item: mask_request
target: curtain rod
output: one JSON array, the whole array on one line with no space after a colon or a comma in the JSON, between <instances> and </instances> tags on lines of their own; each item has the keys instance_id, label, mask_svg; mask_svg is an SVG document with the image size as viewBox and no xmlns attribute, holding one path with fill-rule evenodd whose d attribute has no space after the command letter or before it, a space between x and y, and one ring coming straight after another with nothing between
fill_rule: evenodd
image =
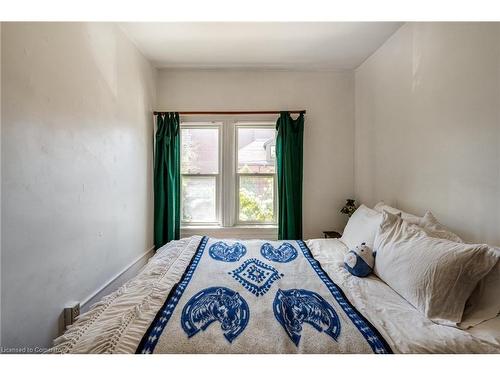
<instances>
[{"instance_id":1,"label":"curtain rod","mask_svg":"<svg viewBox=\"0 0 500 375\"><path fill-rule=\"evenodd\" d=\"M237 115L258 114L279 114L283 111L185 111L181 111L178 115ZM289 113L297 114L305 114L307 110L290 110ZM160 115L168 113L168 112L153 111L154 115Z\"/></svg>"}]
</instances>

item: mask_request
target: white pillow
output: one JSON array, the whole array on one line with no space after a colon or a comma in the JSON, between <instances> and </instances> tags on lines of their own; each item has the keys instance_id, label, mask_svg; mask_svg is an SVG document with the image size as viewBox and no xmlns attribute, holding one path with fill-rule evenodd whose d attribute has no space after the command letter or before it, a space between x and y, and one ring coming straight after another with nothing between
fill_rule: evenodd
<instances>
[{"instance_id":1,"label":"white pillow","mask_svg":"<svg viewBox=\"0 0 500 375\"><path fill-rule=\"evenodd\" d=\"M350 218L343 232L341 240L350 250L363 243L372 248L373 248L374 239L383 215L363 205L361 205L353 214Z\"/></svg>"},{"instance_id":2,"label":"white pillow","mask_svg":"<svg viewBox=\"0 0 500 375\"><path fill-rule=\"evenodd\" d=\"M390 213L395 214L401 213L402 219L412 224L418 225L425 229L429 235L433 237L447 239L451 241L458 242L462 243L463 241L459 236L454 233L450 231L437 220L434 216L431 211L427 211L425 215L421 217L405 212L393 207L386 204L382 201L381 201L375 205L374 210L381 213L385 210Z\"/></svg>"},{"instance_id":3,"label":"white pillow","mask_svg":"<svg viewBox=\"0 0 500 375\"><path fill-rule=\"evenodd\" d=\"M375 205L373 209L379 213L383 213L383 210L395 215L400 214L401 214L402 219L414 224L420 225L420 223L423 218L403 211L388 205L383 202L385 201L380 201Z\"/></svg>"},{"instance_id":4,"label":"white pillow","mask_svg":"<svg viewBox=\"0 0 500 375\"><path fill-rule=\"evenodd\" d=\"M445 239L455 242L463 243L464 241L456 234L447 229L445 226L438 222L434 216L431 211L427 211L422 219L420 224L423 228L429 235L433 237Z\"/></svg>"},{"instance_id":5,"label":"white pillow","mask_svg":"<svg viewBox=\"0 0 500 375\"><path fill-rule=\"evenodd\" d=\"M500 312L500 261L499 260L492 269L478 284L472 293L466 304L462 321L459 325L460 328L467 329L483 322L496 317ZM497 253L500 257L500 249L493 249Z\"/></svg>"},{"instance_id":6,"label":"white pillow","mask_svg":"<svg viewBox=\"0 0 500 375\"><path fill-rule=\"evenodd\" d=\"M418 310L431 320L439 324L455 326L461 321L466 302L479 281L491 270L498 260L498 256L487 245L465 244L431 237L419 226L411 224L392 214L384 211L382 222L375 238L374 249L377 253L374 270L377 275Z\"/></svg>"}]
</instances>

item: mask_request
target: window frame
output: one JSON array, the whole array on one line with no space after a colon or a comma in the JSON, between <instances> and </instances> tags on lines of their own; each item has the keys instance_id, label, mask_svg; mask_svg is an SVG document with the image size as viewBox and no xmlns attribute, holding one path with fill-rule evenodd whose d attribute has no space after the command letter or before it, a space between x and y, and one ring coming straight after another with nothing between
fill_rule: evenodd
<instances>
[{"instance_id":1,"label":"window frame","mask_svg":"<svg viewBox=\"0 0 500 375\"><path fill-rule=\"evenodd\" d=\"M246 225L277 225L277 181L276 160L274 157L274 163L275 173L238 173L239 164L238 153L239 149L238 138L238 129L273 129L276 137L277 133L275 127L276 127L275 123L260 121L250 121L246 120L233 123L234 129L234 159L235 163L234 170L235 177L234 181L235 191L235 225L243 226ZM248 221L240 220L240 201L239 197L240 185L240 176L257 177L272 177L273 181L273 220L265 222L261 221Z\"/></svg>"},{"instance_id":2,"label":"window frame","mask_svg":"<svg viewBox=\"0 0 500 375\"><path fill-rule=\"evenodd\" d=\"M213 227L221 225L222 215L221 207L222 199L222 180L223 170L222 143L223 139L222 134L224 124L219 121L208 121L181 121L180 132L181 161L182 163L182 130L187 129L218 129L218 173L216 174L201 173L197 174L189 173L182 173L182 166L180 175L181 179L180 206L181 218L180 216L181 224L181 228L193 226L200 227L202 226ZM216 220L212 222L188 221L183 221L183 204L182 181L184 176L191 177L211 178L215 177L215 208Z\"/></svg>"},{"instance_id":3,"label":"window frame","mask_svg":"<svg viewBox=\"0 0 500 375\"><path fill-rule=\"evenodd\" d=\"M273 176L274 183L273 196L274 203L273 207L274 215L272 222L252 222L239 220L239 179L237 171L238 156L237 139L237 127L276 129L276 115L244 115L232 116L224 115L218 116L180 115L180 129L191 128L208 128L219 127L219 175L181 174L181 180L183 175L192 176L218 176L216 184L216 204L217 222L212 223L202 222L190 222L182 221L182 210L181 214L181 232L187 235L198 233L200 229L207 229L210 234L220 230L221 235L236 235L244 238L247 232L251 235L255 229L263 237L273 239L277 233L278 200L277 195L277 181L276 158L275 162L275 172L267 174L255 174L259 176ZM182 190L181 192L181 211L182 209ZM243 174L253 176L253 174Z\"/></svg>"}]
</instances>

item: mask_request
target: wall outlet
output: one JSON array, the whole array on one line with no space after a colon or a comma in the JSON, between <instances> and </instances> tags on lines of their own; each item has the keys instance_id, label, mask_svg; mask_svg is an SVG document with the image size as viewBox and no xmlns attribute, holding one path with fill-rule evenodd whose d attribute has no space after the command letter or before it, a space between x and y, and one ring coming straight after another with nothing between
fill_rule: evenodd
<instances>
[{"instance_id":1,"label":"wall outlet","mask_svg":"<svg viewBox=\"0 0 500 375\"><path fill-rule=\"evenodd\" d=\"M64 308L64 322L66 327L74 323L76 319L76 317L78 317L80 313L80 302L76 302L67 307Z\"/></svg>"}]
</instances>

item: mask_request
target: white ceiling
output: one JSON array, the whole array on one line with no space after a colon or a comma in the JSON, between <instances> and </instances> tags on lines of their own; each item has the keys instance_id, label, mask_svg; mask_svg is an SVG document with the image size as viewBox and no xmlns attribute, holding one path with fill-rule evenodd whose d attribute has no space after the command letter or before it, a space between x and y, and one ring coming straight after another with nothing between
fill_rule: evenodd
<instances>
[{"instance_id":1,"label":"white ceiling","mask_svg":"<svg viewBox=\"0 0 500 375\"><path fill-rule=\"evenodd\" d=\"M363 22L281 23L206 23L120 23L121 27L142 52L157 68L237 68L331 70L353 69L357 67L394 33L402 24L394 22Z\"/></svg>"}]
</instances>

